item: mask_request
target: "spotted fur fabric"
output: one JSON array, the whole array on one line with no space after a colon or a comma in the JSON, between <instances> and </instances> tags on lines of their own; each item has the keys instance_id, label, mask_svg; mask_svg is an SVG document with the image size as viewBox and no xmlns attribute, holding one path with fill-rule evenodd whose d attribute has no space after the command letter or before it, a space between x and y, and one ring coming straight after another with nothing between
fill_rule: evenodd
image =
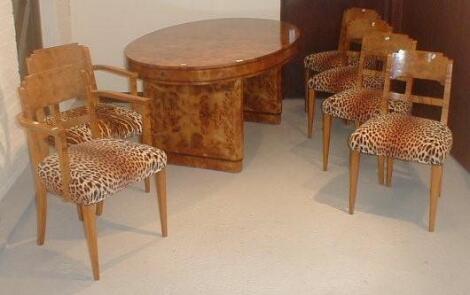
<instances>
[{"instance_id":1,"label":"spotted fur fabric","mask_svg":"<svg viewBox=\"0 0 470 295\"><path fill-rule=\"evenodd\" d=\"M102 201L108 196L121 190L131 183L139 182L166 167L167 157L163 151L150 146L119 139L99 139L73 145L68 148L69 154L71 174L70 191L70 201L79 204L90 205ZM50 192L62 196L62 177L59 168L59 159L58 154L54 153L45 158L38 167L39 176Z\"/></svg>"},{"instance_id":2,"label":"spotted fur fabric","mask_svg":"<svg viewBox=\"0 0 470 295\"><path fill-rule=\"evenodd\" d=\"M388 157L402 160L415 161L424 164L441 165L449 154L452 147L452 134L449 128L445 125L438 121L410 116L396 113L389 113L391 114L381 115L372 119L359 127L350 137L350 146L352 150L363 153Z\"/></svg>"},{"instance_id":3,"label":"spotted fur fabric","mask_svg":"<svg viewBox=\"0 0 470 295\"><path fill-rule=\"evenodd\" d=\"M358 122L362 123L380 114L381 100L383 91L379 90L359 88L352 88L329 97L323 102L322 106L323 112L334 117ZM389 101L389 108L390 112L394 112L406 114L410 113L412 107L412 103L404 100L393 99Z\"/></svg>"},{"instance_id":4,"label":"spotted fur fabric","mask_svg":"<svg viewBox=\"0 0 470 295\"><path fill-rule=\"evenodd\" d=\"M96 109L98 130L99 129L100 134L98 135L103 138L118 138L125 139L142 133L142 118L139 113L127 108L115 106L110 104L99 104ZM66 135L68 144L74 144L81 143L92 140L92 136L90 128L88 124L82 124L68 129ZM68 119L85 115L88 111L87 107L79 107L62 112L63 119ZM54 119L50 116L46 118L46 123L53 126L55 123Z\"/></svg>"},{"instance_id":5,"label":"spotted fur fabric","mask_svg":"<svg viewBox=\"0 0 470 295\"><path fill-rule=\"evenodd\" d=\"M308 69L313 72L322 72L333 68L345 66L359 66L359 52L348 51L346 60L344 57L344 53L340 51L326 51L308 55L304 59L304 63L305 69Z\"/></svg>"},{"instance_id":6,"label":"spotted fur fabric","mask_svg":"<svg viewBox=\"0 0 470 295\"><path fill-rule=\"evenodd\" d=\"M359 70L357 66L347 66L345 67L340 67L328 70L320 73L312 77L308 82L308 87L312 88L316 91L326 92L331 93L336 93L340 92L359 86L357 81ZM363 83L363 87L375 89L383 89L384 81L384 77L368 76L364 76Z\"/></svg>"}]
</instances>

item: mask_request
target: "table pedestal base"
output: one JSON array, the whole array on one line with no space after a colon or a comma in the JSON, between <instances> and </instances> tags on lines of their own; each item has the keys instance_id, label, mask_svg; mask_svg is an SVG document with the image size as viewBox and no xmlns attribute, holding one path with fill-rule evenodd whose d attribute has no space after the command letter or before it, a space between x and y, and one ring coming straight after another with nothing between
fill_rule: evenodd
<instances>
[{"instance_id":1,"label":"table pedestal base","mask_svg":"<svg viewBox=\"0 0 470 295\"><path fill-rule=\"evenodd\" d=\"M161 84L157 81L148 80L144 81L144 96L154 98L152 112L153 120L152 124L154 145L164 150L168 155L168 162L172 164L232 172L238 172L242 171L244 152L244 120L249 121L276 124L281 123L282 102L281 79L281 68L276 68L260 75L242 80L227 81L204 85L193 85L189 84L175 85Z\"/></svg>"},{"instance_id":2,"label":"table pedestal base","mask_svg":"<svg viewBox=\"0 0 470 295\"><path fill-rule=\"evenodd\" d=\"M280 124L281 120L283 93L282 95L282 72L280 67L268 71L257 76L249 78L244 80L244 117L245 121L273 124Z\"/></svg>"}]
</instances>

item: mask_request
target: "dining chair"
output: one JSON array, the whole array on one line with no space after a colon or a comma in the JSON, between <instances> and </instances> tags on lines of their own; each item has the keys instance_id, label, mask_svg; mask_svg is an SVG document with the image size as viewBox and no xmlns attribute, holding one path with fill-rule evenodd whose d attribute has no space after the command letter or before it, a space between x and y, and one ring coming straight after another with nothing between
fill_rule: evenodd
<instances>
[{"instance_id":1,"label":"dining chair","mask_svg":"<svg viewBox=\"0 0 470 295\"><path fill-rule=\"evenodd\" d=\"M35 50L26 60L27 70L28 74L33 74L38 73L66 65L74 65L77 70L83 70L87 72L90 78L92 89L98 89L95 76L95 72L99 71L123 77L128 79L129 91L131 95L137 96L137 84L138 74L130 71L112 66L102 65L93 65L89 48L85 46L73 43L63 45ZM96 108L98 130L100 137L124 139L142 135L142 130L143 122L139 110L140 104L134 102L118 92L112 91L100 91ZM93 139L89 124L80 124L67 129L66 133L67 143L72 144L81 143ZM72 104L76 107L67 109L62 115L71 118L79 117L84 115L88 112L87 107L83 102L80 98ZM54 125L54 116L46 115L46 123ZM145 191L150 193L150 179L145 179ZM103 203L98 206L97 214L101 215L103 208ZM107 102L100 101L100 99L107 99ZM109 103L111 99L115 103Z\"/></svg>"},{"instance_id":2,"label":"dining chair","mask_svg":"<svg viewBox=\"0 0 470 295\"><path fill-rule=\"evenodd\" d=\"M394 159L415 162L431 166L430 204L429 211L429 231L433 232L435 228L438 199L441 194L443 167L444 162L451 150L453 138L447 124L452 78L453 61L440 53L420 51L401 51L388 56L384 91L381 101L381 115L371 119L362 125L350 135L349 144L351 150L350 163L350 181L349 212L353 215L356 202L360 159L361 153L385 157L387 161L387 184L391 185L393 164ZM388 101L392 99L403 99L415 104L423 104L441 108L441 117L439 121L397 113L389 113ZM443 90L442 97L433 97L416 94L413 85L416 79L441 83ZM406 81L406 88L403 94L392 90L391 82L398 79Z\"/></svg>"},{"instance_id":3,"label":"dining chair","mask_svg":"<svg viewBox=\"0 0 470 295\"><path fill-rule=\"evenodd\" d=\"M382 77L384 80L386 62L389 54L403 50L416 50L417 41L404 34L374 32L364 37L361 53L356 85L359 86L338 93L324 100L322 105L323 117L323 170L327 172L328 166L331 133L331 129L333 118L337 118L354 122L359 126L368 120L380 114L380 106L383 89L373 89L364 87L362 82L365 76L371 76ZM405 100L399 100L392 99L388 101L389 111L394 112L408 114L411 112L412 103ZM383 185L384 177L384 159L380 156L379 163L379 182ZM371 58L375 58L378 62L376 66L371 68L364 61Z\"/></svg>"},{"instance_id":4,"label":"dining chair","mask_svg":"<svg viewBox=\"0 0 470 295\"><path fill-rule=\"evenodd\" d=\"M341 24L338 46L338 50L332 50L310 54L304 58L305 78L305 101L307 102L308 89L307 84L312 75L336 67L352 65L358 65L359 61L359 53L352 50L352 43L357 44L361 44L361 39L357 39L353 40L348 44L345 37L347 25L353 21L359 19L363 19L374 20L381 19L380 15L374 10L354 7L344 11Z\"/></svg>"},{"instance_id":5,"label":"dining chair","mask_svg":"<svg viewBox=\"0 0 470 295\"><path fill-rule=\"evenodd\" d=\"M324 71L311 77L307 84L308 91L307 102L308 113L307 128L308 137L311 138L313 133L313 126L315 111L316 92L324 92L334 94L357 86L357 78L359 69L357 65L338 67ZM347 27L345 35L346 42L353 40L362 39L369 34L373 32L382 32L389 33L393 31L392 27L384 21L378 20L359 19L350 23ZM364 76L363 82L366 87L371 88L379 89L383 87L383 79L373 76ZM364 60L366 64L375 65L377 61L373 58Z\"/></svg>"},{"instance_id":6,"label":"dining chair","mask_svg":"<svg viewBox=\"0 0 470 295\"><path fill-rule=\"evenodd\" d=\"M124 97L139 107L143 121L143 144L120 139L101 138L102 134L99 129L96 108L100 91L95 90L91 79L86 71L77 69L75 65L68 65L28 75L24 79L19 89L22 107L22 113L18 115L18 121L26 130L30 154L35 178L37 214L37 243L42 246L45 240L47 205L47 192L57 195L63 200L78 205L83 219L94 279L98 280L100 276L96 227L96 215L97 206L113 194L122 190L131 184L156 174L157 192L162 236L167 237L166 172L166 155L163 151L151 146L150 103L150 99L131 95L120 94L116 97ZM72 145L67 143L68 129L81 124L89 124L93 139ZM65 116L61 109L68 105L75 97L83 97L86 103L87 112L81 116L71 117ZM54 124L50 124L45 119L48 111L54 119ZM52 149L48 142L50 136L54 137L54 144Z\"/></svg>"}]
</instances>

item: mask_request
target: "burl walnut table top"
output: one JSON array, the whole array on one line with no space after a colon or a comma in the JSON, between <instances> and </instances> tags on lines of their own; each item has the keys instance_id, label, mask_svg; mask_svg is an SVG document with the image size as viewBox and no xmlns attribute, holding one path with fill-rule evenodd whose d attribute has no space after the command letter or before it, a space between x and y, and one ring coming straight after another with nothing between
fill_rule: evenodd
<instances>
[{"instance_id":1,"label":"burl walnut table top","mask_svg":"<svg viewBox=\"0 0 470 295\"><path fill-rule=\"evenodd\" d=\"M130 43L124 51L130 68L140 74L142 78L149 78L169 82L221 80L258 73L288 61L297 51L296 45L300 35L298 29L294 26L280 21L259 19L217 19L187 23L166 28L147 34Z\"/></svg>"}]
</instances>

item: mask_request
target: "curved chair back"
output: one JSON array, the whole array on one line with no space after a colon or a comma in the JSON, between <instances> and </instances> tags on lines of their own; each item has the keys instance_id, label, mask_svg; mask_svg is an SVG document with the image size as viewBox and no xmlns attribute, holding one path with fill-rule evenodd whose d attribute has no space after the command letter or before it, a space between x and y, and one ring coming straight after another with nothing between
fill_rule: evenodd
<instances>
[{"instance_id":1,"label":"curved chair back","mask_svg":"<svg viewBox=\"0 0 470 295\"><path fill-rule=\"evenodd\" d=\"M354 42L362 43L363 38L369 34L373 32L382 32L389 33L393 32L393 28L386 22L379 19L375 20L363 19L357 19L348 24L346 28L345 35L345 43L348 47L344 50L349 50L350 45Z\"/></svg>"},{"instance_id":2,"label":"curved chair back","mask_svg":"<svg viewBox=\"0 0 470 295\"><path fill-rule=\"evenodd\" d=\"M416 50L417 45L417 41L404 34L377 32L372 32L364 37L361 52L359 64L359 73L358 77L360 86L365 76L379 76L383 77L386 69L387 58L389 54L403 50Z\"/></svg>"},{"instance_id":3,"label":"curved chair back","mask_svg":"<svg viewBox=\"0 0 470 295\"><path fill-rule=\"evenodd\" d=\"M345 43L345 33L347 25L353 21L358 19L362 19L377 20L381 18L377 11L370 9L360 8L354 7L346 10L343 14L339 41L339 45L338 50L345 50L350 46Z\"/></svg>"},{"instance_id":4,"label":"curved chair back","mask_svg":"<svg viewBox=\"0 0 470 295\"><path fill-rule=\"evenodd\" d=\"M35 50L26 60L28 74L33 74L49 70L66 65L74 65L79 71L84 70L90 75L90 81L96 90L96 85L94 73L89 50L87 47L74 43L58 46Z\"/></svg>"},{"instance_id":5,"label":"curved chair back","mask_svg":"<svg viewBox=\"0 0 470 295\"><path fill-rule=\"evenodd\" d=\"M442 108L441 117L441 122L447 124L452 81L453 61L445 56L441 53L422 51L410 51L402 50L396 53L390 54L387 60L387 66L383 102L383 106L386 106L388 98L392 97L397 98L405 99L413 103L429 105ZM433 81L440 83L443 87L443 93L441 97L432 97L413 94L413 79ZM404 94L393 92L391 89L391 80L397 80L397 79L407 81L406 89ZM382 112L387 112L387 108L383 107Z\"/></svg>"}]
</instances>

